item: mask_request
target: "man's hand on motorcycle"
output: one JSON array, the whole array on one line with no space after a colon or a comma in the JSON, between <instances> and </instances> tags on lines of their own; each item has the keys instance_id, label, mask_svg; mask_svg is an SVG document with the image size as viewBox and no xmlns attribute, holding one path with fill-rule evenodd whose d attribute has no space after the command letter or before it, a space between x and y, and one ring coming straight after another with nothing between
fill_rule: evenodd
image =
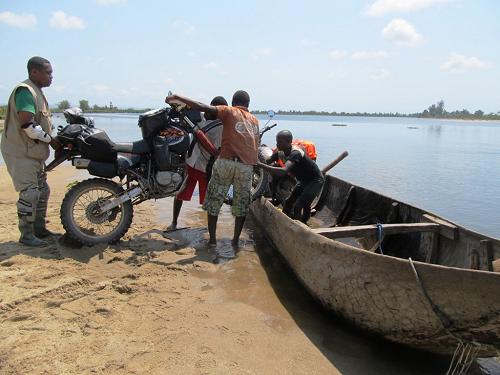
<instances>
[{"instance_id":1,"label":"man's hand on motorcycle","mask_svg":"<svg viewBox=\"0 0 500 375\"><path fill-rule=\"evenodd\" d=\"M178 99L178 95L174 94L166 97L165 102L177 110L181 110L185 108L189 108L189 106L185 103Z\"/></svg>"},{"instance_id":2,"label":"man's hand on motorcycle","mask_svg":"<svg viewBox=\"0 0 500 375\"><path fill-rule=\"evenodd\" d=\"M63 147L62 143L59 140L57 136L56 137L52 137L50 142L50 146L56 151L58 151L62 149Z\"/></svg>"}]
</instances>

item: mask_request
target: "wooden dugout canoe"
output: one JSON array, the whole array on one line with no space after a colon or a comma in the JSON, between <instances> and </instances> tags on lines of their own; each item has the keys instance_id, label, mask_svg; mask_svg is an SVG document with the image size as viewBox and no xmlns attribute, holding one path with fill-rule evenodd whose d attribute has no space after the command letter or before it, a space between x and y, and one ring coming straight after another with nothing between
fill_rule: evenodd
<instances>
[{"instance_id":1,"label":"wooden dugout canoe","mask_svg":"<svg viewBox=\"0 0 500 375\"><path fill-rule=\"evenodd\" d=\"M500 258L500 241L469 230L435 215L328 175L322 197L324 206L317 214L313 222L321 222L321 228L311 228L295 220L291 220L263 197L252 204L251 211L257 224L271 243L277 249L306 288L324 307L363 329L394 342L440 354L453 354L460 341L473 344L482 358L500 354L500 273L492 272L495 261ZM379 233L375 223L383 223L383 233ZM379 253L379 238L382 238L382 250L385 255Z\"/></svg>"}]
</instances>

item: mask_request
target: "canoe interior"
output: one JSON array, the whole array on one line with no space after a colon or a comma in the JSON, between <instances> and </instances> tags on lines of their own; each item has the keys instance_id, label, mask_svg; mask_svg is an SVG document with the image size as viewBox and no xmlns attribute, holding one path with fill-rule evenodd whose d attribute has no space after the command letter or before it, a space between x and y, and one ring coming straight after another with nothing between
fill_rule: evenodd
<instances>
[{"instance_id":1,"label":"canoe interior","mask_svg":"<svg viewBox=\"0 0 500 375\"><path fill-rule=\"evenodd\" d=\"M411 258L416 261L466 269L476 269L486 271L500 271L500 240L488 237L464 228L436 215L402 202L390 198L331 176L327 176L323 196L323 206L312 221L313 225L325 228L338 227L360 226L379 223L387 224L433 223L438 225L438 230L419 231L383 234L381 246L383 254L405 259ZM379 232L375 229L371 230L360 230L360 236L352 235L338 240L363 249L376 252L380 252Z\"/></svg>"}]
</instances>

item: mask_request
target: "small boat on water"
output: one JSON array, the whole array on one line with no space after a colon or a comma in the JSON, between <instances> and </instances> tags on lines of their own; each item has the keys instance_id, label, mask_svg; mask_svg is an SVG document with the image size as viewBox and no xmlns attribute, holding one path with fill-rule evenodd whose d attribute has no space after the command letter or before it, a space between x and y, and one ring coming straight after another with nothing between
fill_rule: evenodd
<instances>
[{"instance_id":1,"label":"small boat on water","mask_svg":"<svg viewBox=\"0 0 500 375\"><path fill-rule=\"evenodd\" d=\"M494 271L500 261L500 240L488 237L462 227L441 217L331 176L327 176L317 213L311 223L312 228L288 217L264 198L254 201L250 209L257 224L271 243L277 249L306 288L325 308L361 328L391 341L436 353L453 355L460 346L468 345L477 357L499 356L500 350L500 273Z\"/></svg>"}]
</instances>

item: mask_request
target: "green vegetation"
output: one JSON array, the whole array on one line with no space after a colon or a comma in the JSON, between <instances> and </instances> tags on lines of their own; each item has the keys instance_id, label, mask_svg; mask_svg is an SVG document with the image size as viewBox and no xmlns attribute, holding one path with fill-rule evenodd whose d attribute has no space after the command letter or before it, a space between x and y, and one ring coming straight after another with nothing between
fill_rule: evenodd
<instances>
[{"instance_id":1,"label":"green vegetation","mask_svg":"<svg viewBox=\"0 0 500 375\"><path fill-rule=\"evenodd\" d=\"M65 100L61 100L63 101L59 102L57 106L59 110L64 111L66 109L70 108L71 106L69 102L70 101Z\"/></svg>"},{"instance_id":2,"label":"green vegetation","mask_svg":"<svg viewBox=\"0 0 500 375\"><path fill-rule=\"evenodd\" d=\"M0 119L4 119L5 118L7 106L0 106Z\"/></svg>"},{"instance_id":3,"label":"green vegetation","mask_svg":"<svg viewBox=\"0 0 500 375\"><path fill-rule=\"evenodd\" d=\"M121 109L115 106L110 101L109 105L100 106L96 104L90 107L89 101L85 99L80 99L77 107L81 108L83 112L100 113L142 113L150 110L150 108L141 109L131 108ZM63 100L57 104L57 107L51 109L53 113L59 113L77 104L73 105L67 100Z\"/></svg>"},{"instance_id":4,"label":"green vegetation","mask_svg":"<svg viewBox=\"0 0 500 375\"><path fill-rule=\"evenodd\" d=\"M444 101L441 100L437 103L432 105L425 110L421 113L412 114L411 117L430 118L460 119L475 120L500 120L500 112L494 113L485 114L482 110L478 110L472 113L465 109L461 110L456 110L452 112L447 112L444 107Z\"/></svg>"},{"instance_id":5,"label":"green vegetation","mask_svg":"<svg viewBox=\"0 0 500 375\"><path fill-rule=\"evenodd\" d=\"M452 119L475 120L500 120L500 112L485 114L481 109L474 112L470 112L466 109L460 110L456 110L452 112L446 112L443 101L442 100L437 103L432 105L420 113L406 114L397 112L395 113L384 113L380 112L376 113L358 112L353 113L345 112L311 111L281 110L276 111L276 114L281 115L316 115L339 116L354 116L377 117L403 117L426 118ZM267 114L267 111L251 111L255 114Z\"/></svg>"}]
</instances>

